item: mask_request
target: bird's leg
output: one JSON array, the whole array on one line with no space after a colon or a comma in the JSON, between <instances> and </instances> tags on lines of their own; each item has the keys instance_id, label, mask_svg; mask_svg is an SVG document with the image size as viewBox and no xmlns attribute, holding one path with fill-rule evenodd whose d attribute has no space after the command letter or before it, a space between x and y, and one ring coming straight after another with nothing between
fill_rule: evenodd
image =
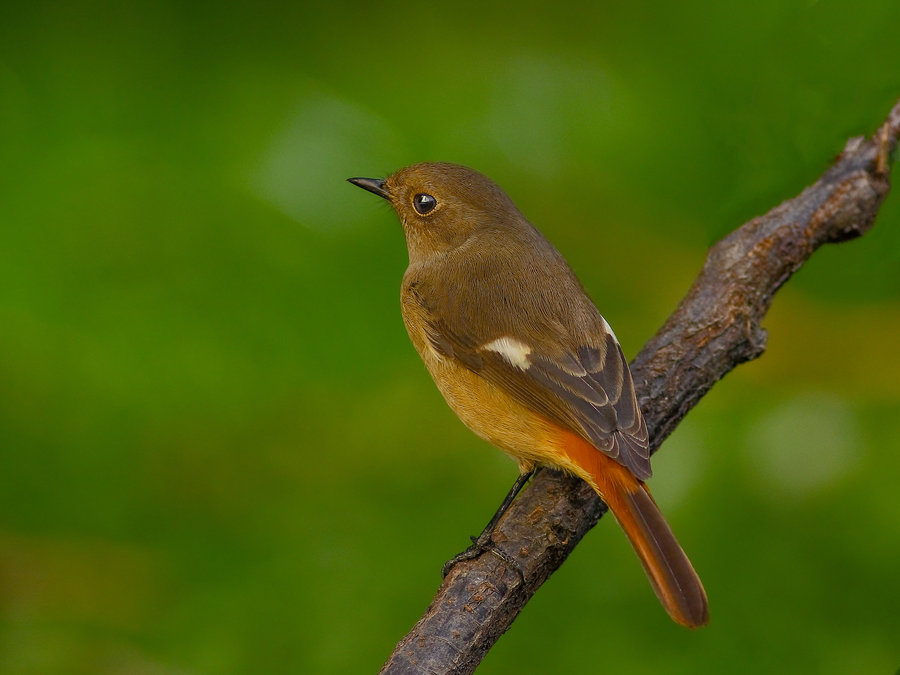
<instances>
[{"instance_id":1,"label":"bird's leg","mask_svg":"<svg viewBox=\"0 0 900 675\"><path fill-rule=\"evenodd\" d=\"M527 481L531 478L535 471L531 470L519 475L512 487L495 513L478 537L471 536L472 545L446 562L442 568L442 578L446 576L457 563L476 558L486 551L490 551L506 562L516 570L524 582L524 576L518 563L510 556L493 542L492 537L493 532L498 523L510 506Z\"/></svg>"}]
</instances>

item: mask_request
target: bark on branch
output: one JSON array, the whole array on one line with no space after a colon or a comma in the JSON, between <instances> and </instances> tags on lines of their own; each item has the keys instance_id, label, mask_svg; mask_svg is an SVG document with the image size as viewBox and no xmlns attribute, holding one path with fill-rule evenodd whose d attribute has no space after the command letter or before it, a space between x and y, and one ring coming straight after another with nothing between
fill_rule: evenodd
<instances>
[{"instance_id":1,"label":"bark on branch","mask_svg":"<svg viewBox=\"0 0 900 675\"><path fill-rule=\"evenodd\" d=\"M874 136L851 138L833 166L796 197L743 225L713 246L697 279L672 315L636 357L631 366L654 452L700 398L731 369L762 354L768 337L761 324L776 292L821 244L845 241L865 234L872 225L879 208L889 190L889 161L900 134L900 101ZM471 673L533 595L606 511L604 504L583 481L554 472L542 470L521 494L495 530L494 541L520 564L525 581L498 556L487 554L453 568L423 616L397 646L381 673Z\"/></svg>"}]
</instances>

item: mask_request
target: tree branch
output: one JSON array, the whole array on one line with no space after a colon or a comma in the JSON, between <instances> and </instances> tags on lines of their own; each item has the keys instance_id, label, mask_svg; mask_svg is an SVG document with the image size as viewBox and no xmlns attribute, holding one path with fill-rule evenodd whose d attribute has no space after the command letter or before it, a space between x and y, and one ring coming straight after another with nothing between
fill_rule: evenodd
<instances>
[{"instance_id":1,"label":"tree branch","mask_svg":"<svg viewBox=\"0 0 900 675\"><path fill-rule=\"evenodd\" d=\"M743 225L713 246L697 279L674 313L631 363L637 392L647 423L653 452L708 390L735 366L761 356L768 336L760 324L776 292L823 243L837 243L860 236L869 230L889 189L889 160L900 135L900 101L874 136L851 138L833 166L801 194ZM396 647L381 673L471 673L536 591L560 565L607 508L582 480L551 471L541 471L513 504L494 532L494 541L520 564L525 581L498 556L485 554L475 560L457 565L448 575L425 614Z\"/></svg>"}]
</instances>

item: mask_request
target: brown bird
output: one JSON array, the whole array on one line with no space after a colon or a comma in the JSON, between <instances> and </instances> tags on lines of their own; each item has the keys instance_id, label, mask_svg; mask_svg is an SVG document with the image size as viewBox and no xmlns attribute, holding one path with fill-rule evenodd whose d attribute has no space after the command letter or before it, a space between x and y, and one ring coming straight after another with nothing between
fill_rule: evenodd
<instances>
[{"instance_id":1,"label":"brown bird","mask_svg":"<svg viewBox=\"0 0 900 675\"><path fill-rule=\"evenodd\" d=\"M402 282L402 314L408 334L447 403L472 431L517 459L521 474L503 504L476 542L475 554L489 543L493 527L537 465L567 471L587 481L610 508L632 544L662 605L676 622L692 628L708 623L707 597L700 580L643 482L651 476L647 429L635 395L629 367L613 330L595 307L563 257L522 214L507 195L489 179L472 169L447 163L421 163L402 169L385 179L351 178L350 182L388 200L402 220L410 261ZM450 562L475 556L470 550Z\"/></svg>"}]
</instances>

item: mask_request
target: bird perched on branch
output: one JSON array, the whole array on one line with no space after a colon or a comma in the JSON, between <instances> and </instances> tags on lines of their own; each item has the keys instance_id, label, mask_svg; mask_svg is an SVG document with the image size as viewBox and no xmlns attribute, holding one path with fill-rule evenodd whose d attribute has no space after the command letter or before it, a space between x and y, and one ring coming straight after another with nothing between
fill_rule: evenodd
<instances>
[{"instance_id":1,"label":"bird perched on branch","mask_svg":"<svg viewBox=\"0 0 900 675\"><path fill-rule=\"evenodd\" d=\"M569 472L587 481L609 507L630 540L662 605L677 623L696 628L709 621L705 589L643 482L651 476L647 428L637 401L628 364L612 329L596 308L561 255L523 215L499 186L472 169L447 163L422 163L403 168L385 179L351 178L350 182L387 200L398 214L405 233L410 261L402 282L402 315L410 338L448 404L472 431L517 459L521 475L495 515L471 548L449 563L470 558L491 547L491 531L536 467L544 466Z\"/></svg>"}]
</instances>

